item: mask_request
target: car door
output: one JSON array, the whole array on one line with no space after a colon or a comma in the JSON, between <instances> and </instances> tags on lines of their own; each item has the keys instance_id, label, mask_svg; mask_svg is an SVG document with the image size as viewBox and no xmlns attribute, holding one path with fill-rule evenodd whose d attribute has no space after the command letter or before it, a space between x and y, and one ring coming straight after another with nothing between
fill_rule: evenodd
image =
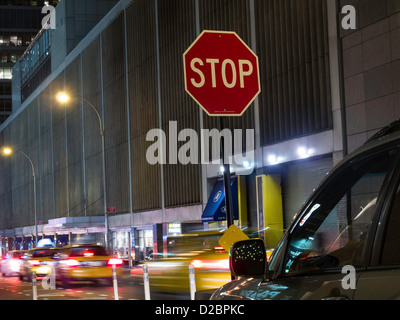
<instances>
[{"instance_id":1,"label":"car door","mask_svg":"<svg viewBox=\"0 0 400 320\"><path fill-rule=\"evenodd\" d=\"M368 300L385 300L400 299L400 185L399 181L400 169L398 166L392 182L392 190L388 194L377 232L372 253L370 266L365 271L361 272L356 288L355 299Z\"/></svg>"},{"instance_id":2,"label":"car door","mask_svg":"<svg viewBox=\"0 0 400 320\"><path fill-rule=\"evenodd\" d=\"M363 154L351 159L334 172L317 190L300 213L299 217L286 234L271 262L270 270L275 272L275 279L262 283L258 288L257 299L271 298L271 291L275 291L274 298L279 299L354 299L356 279L367 267L370 260L373 242L377 224L390 186L390 180L399 157L399 149L395 147L383 150L379 152Z\"/></svg>"}]
</instances>

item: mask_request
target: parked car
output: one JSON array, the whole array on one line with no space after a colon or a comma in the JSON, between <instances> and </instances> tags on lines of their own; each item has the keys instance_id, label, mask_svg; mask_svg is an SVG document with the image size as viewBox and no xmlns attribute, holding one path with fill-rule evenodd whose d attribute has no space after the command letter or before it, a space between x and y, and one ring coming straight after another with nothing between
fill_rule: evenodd
<instances>
[{"instance_id":1,"label":"parked car","mask_svg":"<svg viewBox=\"0 0 400 320\"><path fill-rule=\"evenodd\" d=\"M20 271L21 264L23 263L22 256L24 255L25 251L19 250L9 252L0 262L1 270L1 275L6 276L19 275Z\"/></svg>"},{"instance_id":2,"label":"parked car","mask_svg":"<svg viewBox=\"0 0 400 320\"><path fill-rule=\"evenodd\" d=\"M318 299L335 300L346 299L353 300L400 299L400 121L396 121L371 138L361 147L352 153L333 169L302 207L291 226L287 229L273 253L269 262L265 258L265 250L263 240L257 239L237 242L232 246L230 254L230 267L237 279L219 288L212 296L211 300L244 299L268 300L273 299Z\"/></svg>"}]
</instances>

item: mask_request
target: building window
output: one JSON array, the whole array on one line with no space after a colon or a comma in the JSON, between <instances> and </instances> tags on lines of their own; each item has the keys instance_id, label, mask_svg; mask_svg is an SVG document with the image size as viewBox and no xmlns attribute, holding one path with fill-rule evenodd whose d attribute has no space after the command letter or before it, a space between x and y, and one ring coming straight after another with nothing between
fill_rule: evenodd
<instances>
[{"instance_id":1,"label":"building window","mask_svg":"<svg viewBox=\"0 0 400 320\"><path fill-rule=\"evenodd\" d=\"M12 68L0 68L0 80L5 80L3 79L10 80L12 79Z\"/></svg>"}]
</instances>

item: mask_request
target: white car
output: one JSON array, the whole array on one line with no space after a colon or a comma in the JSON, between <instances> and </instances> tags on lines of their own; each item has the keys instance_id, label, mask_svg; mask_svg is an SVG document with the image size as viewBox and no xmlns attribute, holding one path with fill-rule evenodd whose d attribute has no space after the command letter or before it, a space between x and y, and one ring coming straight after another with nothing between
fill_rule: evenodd
<instances>
[{"instance_id":1,"label":"white car","mask_svg":"<svg viewBox=\"0 0 400 320\"><path fill-rule=\"evenodd\" d=\"M20 271L20 268L23 262L22 258L25 253L25 251L10 251L4 258L0 263L1 267L1 274L4 276L11 276L15 275L15 276L19 275Z\"/></svg>"}]
</instances>

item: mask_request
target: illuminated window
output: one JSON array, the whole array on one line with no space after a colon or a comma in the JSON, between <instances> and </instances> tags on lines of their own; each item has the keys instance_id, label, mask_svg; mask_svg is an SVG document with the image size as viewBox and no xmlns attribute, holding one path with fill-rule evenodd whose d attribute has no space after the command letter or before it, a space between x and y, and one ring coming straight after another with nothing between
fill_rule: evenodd
<instances>
[{"instance_id":1,"label":"illuminated window","mask_svg":"<svg viewBox=\"0 0 400 320\"><path fill-rule=\"evenodd\" d=\"M9 80L12 79L12 69L10 68L0 68L0 79L5 79Z\"/></svg>"}]
</instances>

